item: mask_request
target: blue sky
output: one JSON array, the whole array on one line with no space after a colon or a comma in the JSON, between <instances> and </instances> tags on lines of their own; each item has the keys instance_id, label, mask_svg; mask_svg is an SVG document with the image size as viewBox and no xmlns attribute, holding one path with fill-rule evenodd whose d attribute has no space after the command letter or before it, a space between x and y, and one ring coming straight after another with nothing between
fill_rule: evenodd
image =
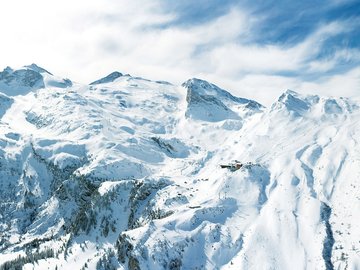
<instances>
[{"instance_id":1,"label":"blue sky","mask_svg":"<svg viewBox=\"0 0 360 270\"><path fill-rule=\"evenodd\" d=\"M179 84L189 78L198 77L211 81L237 95L256 99L268 105L287 89L313 94L345 96L360 95L360 1L343 0L309 1L261 0L257 1L207 0L189 1L149 0L56 0L52 1L42 0L14 0L3 3L0 12L0 22L2 26L2 38L0 44L0 64L4 67L8 65L15 67L35 62L56 74L82 82L90 82L115 70L153 79L167 80Z\"/></svg>"}]
</instances>

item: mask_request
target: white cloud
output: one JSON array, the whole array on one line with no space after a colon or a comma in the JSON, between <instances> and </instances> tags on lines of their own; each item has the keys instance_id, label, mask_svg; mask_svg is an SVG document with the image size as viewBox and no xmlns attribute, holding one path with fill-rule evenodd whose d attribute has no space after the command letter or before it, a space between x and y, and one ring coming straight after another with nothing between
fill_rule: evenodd
<instances>
[{"instance_id":1,"label":"white cloud","mask_svg":"<svg viewBox=\"0 0 360 270\"><path fill-rule=\"evenodd\" d=\"M326 96L342 96L347 97L356 96L360 97L360 68L358 67L349 71L344 74L335 75L319 79L315 81L309 82L304 81L300 82L298 88L303 92L313 94L318 94Z\"/></svg>"},{"instance_id":2,"label":"white cloud","mask_svg":"<svg viewBox=\"0 0 360 270\"><path fill-rule=\"evenodd\" d=\"M321 93L335 93L334 87L342 87L347 95L357 93L360 74L357 69L344 75L339 75L323 80L319 79L308 82L300 76L294 78L277 75L282 72L319 73L331 70L341 61L359 61L359 50L347 49L339 51L329 58L320 60L314 59L328 38L347 31L349 27L349 22L334 22L323 25L301 43L288 47L277 45L251 44L253 27L261 18L255 18L239 8L233 8L226 14L212 21L197 25L160 27L176 18L177 14L167 12L163 8L160 0L149 1L103 0L52 1L44 0L12 0L2 4L0 11L0 22L2 26L2 38L0 44L0 66L10 65L15 67L34 62L59 75L83 82L90 82L116 69L128 73L153 79L161 79L179 83L191 77L201 77L241 95L269 104L283 91L288 88L300 91L309 91L313 89Z\"/></svg>"},{"instance_id":3,"label":"white cloud","mask_svg":"<svg viewBox=\"0 0 360 270\"><path fill-rule=\"evenodd\" d=\"M352 64L356 63L360 61L360 51L355 49L349 49L345 48L347 49L340 49L335 52L331 57L328 57L324 59L312 61L309 64L309 71L312 72L326 72L337 68L342 62L343 64L341 65L348 64Z\"/></svg>"}]
</instances>

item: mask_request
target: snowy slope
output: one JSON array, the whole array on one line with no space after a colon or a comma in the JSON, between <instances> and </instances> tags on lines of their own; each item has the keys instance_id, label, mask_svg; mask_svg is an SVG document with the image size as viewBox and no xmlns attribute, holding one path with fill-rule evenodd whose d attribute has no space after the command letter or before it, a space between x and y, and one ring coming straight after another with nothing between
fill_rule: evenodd
<instances>
[{"instance_id":1,"label":"snowy slope","mask_svg":"<svg viewBox=\"0 0 360 270\"><path fill-rule=\"evenodd\" d=\"M0 231L0 269L173 269L360 269L360 182L360 99L353 99L306 96L287 90L269 109L254 101L236 97L215 85L199 79L190 79L180 86L161 81L153 81L115 72L88 85L78 84L54 75L34 64L16 70L7 67L0 75ZM220 165L231 164L235 159L244 165L238 170L221 169Z\"/></svg>"}]
</instances>

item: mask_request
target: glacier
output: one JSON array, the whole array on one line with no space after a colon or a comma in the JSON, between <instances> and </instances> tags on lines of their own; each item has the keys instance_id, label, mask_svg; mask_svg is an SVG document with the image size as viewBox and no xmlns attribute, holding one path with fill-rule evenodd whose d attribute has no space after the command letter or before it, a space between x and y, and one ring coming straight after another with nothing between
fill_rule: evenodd
<instances>
[{"instance_id":1,"label":"glacier","mask_svg":"<svg viewBox=\"0 0 360 270\"><path fill-rule=\"evenodd\" d=\"M0 269L287 269L360 269L360 98L328 97L301 94L288 89L271 106L266 107L253 100L237 97L215 85L200 79L192 78L180 85L136 77L116 71L89 84L83 84L59 77L32 63L17 70L7 67L0 74ZM241 164L237 169L229 170L219 165Z\"/></svg>"}]
</instances>

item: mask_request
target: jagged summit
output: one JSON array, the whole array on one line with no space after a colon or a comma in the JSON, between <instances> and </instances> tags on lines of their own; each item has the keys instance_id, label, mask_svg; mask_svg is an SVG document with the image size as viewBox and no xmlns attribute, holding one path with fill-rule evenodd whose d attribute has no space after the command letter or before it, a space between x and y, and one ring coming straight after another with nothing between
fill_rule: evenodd
<instances>
[{"instance_id":1,"label":"jagged summit","mask_svg":"<svg viewBox=\"0 0 360 270\"><path fill-rule=\"evenodd\" d=\"M307 110L308 111L311 105L308 99L308 97L304 96L303 96L292 90L287 89L281 96L280 96L277 102L273 104L272 108L274 109L278 109L283 107L294 114L295 116L299 116L304 114Z\"/></svg>"},{"instance_id":2,"label":"jagged summit","mask_svg":"<svg viewBox=\"0 0 360 270\"><path fill-rule=\"evenodd\" d=\"M113 72L108 75L107 76L95 81L91 83L90 84L90 85L94 85L99 84L108 83L112 82L121 77L124 76L121 72L116 71L114 72Z\"/></svg>"},{"instance_id":3,"label":"jagged summit","mask_svg":"<svg viewBox=\"0 0 360 270\"><path fill-rule=\"evenodd\" d=\"M270 111L282 111L288 113L294 117L300 117L307 116L307 117L324 119L326 117L337 117L343 114L349 114L354 112L358 110L358 105L348 98L324 97L326 96L321 97L317 95L306 95L298 93L292 90L286 90L272 106Z\"/></svg>"},{"instance_id":4,"label":"jagged summit","mask_svg":"<svg viewBox=\"0 0 360 270\"><path fill-rule=\"evenodd\" d=\"M278 102L282 102L285 103L289 100L293 99L294 98L301 100L304 100L309 99L310 95L304 95L297 92L293 90L288 89L278 97ZM313 95L312 97L314 97Z\"/></svg>"},{"instance_id":5,"label":"jagged summit","mask_svg":"<svg viewBox=\"0 0 360 270\"><path fill-rule=\"evenodd\" d=\"M73 84L71 80L62 78L54 75L45 69L33 63L33 64L24 66L16 70L10 67L6 67L0 74L0 92L10 96L24 95L42 88L50 87L59 88L67 88L72 86Z\"/></svg>"},{"instance_id":6,"label":"jagged summit","mask_svg":"<svg viewBox=\"0 0 360 270\"><path fill-rule=\"evenodd\" d=\"M23 95L28 93L31 91L41 88L45 86L43 77L38 70L33 70L39 67L31 65L32 66L26 66L22 68L17 70L7 67L0 73L0 92L1 92L9 96Z\"/></svg>"},{"instance_id":7,"label":"jagged summit","mask_svg":"<svg viewBox=\"0 0 360 270\"><path fill-rule=\"evenodd\" d=\"M54 75L45 69L41 67L34 63L30 64L32 65L25 65L24 68L33 70L34 71L40 73L46 73L50 75Z\"/></svg>"},{"instance_id":8,"label":"jagged summit","mask_svg":"<svg viewBox=\"0 0 360 270\"><path fill-rule=\"evenodd\" d=\"M227 119L241 119L244 113L252 113L257 112L264 106L254 101L250 100L233 96L233 95L215 85L201 79L193 78L183 83L182 86L187 90L187 94L186 98L187 102L187 107L186 116L196 119L213 122L221 121Z\"/></svg>"},{"instance_id":9,"label":"jagged summit","mask_svg":"<svg viewBox=\"0 0 360 270\"><path fill-rule=\"evenodd\" d=\"M222 89L214 84L207 82L207 81L195 78L192 78L183 83L182 86L186 88L191 94L195 94L203 96L214 96L214 97L233 101L242 104L248 103L250 101L247 99L236 97L231 94L225 90Z\"/></svg>"}]
</instances>

